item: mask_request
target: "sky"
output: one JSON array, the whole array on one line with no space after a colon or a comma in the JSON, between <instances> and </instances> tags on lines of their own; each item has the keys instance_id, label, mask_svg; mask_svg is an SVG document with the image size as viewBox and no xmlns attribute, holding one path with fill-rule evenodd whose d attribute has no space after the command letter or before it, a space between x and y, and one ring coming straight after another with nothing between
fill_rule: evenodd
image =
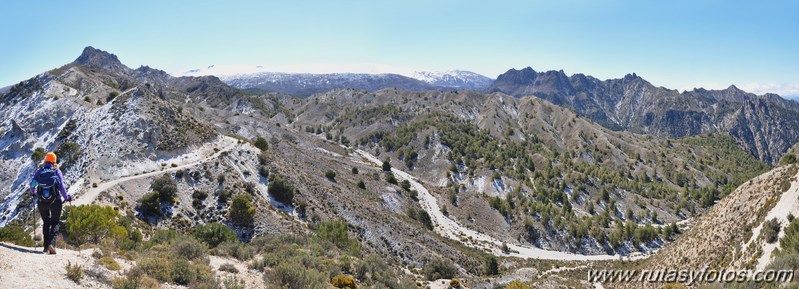
<instances>
[{"instance_id":1,"label":"sky","mask_svg":"<svg viewBox=\"0 0 799 289\"><path fill-rule=\"evenodd\" d=\"M0 40L0 87L13 84L73 61L86 45L114 53L129 67L148 65L175 74L211 65L255 64L274 68L320 70L336 67L354 70L366 67L393 68L399 70L470 70L493 78L511 68L531 67L537 71L564 70L567 74L584 73L603 79L618 78L633 72L659 86L684 90L696 87L725 88L732 84L751 92L799 96L799 5L799 1L639 1L501 1L440 0L414 1L57 1L49 2L0 0Z\"/></svg>"}]
</instances>

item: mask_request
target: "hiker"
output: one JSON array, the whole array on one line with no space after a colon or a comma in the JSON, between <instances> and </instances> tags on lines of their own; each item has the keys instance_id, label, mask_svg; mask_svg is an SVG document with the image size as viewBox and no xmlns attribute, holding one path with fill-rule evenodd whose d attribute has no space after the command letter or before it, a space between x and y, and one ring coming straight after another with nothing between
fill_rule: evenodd
<instances>
[{"instance_id":1,"label":"hiker","mask_svg":"<svg viewBox=\"0 0 799 289\"><path fill-rule=\"evenodd\" d=\"M55 243L55 236L59 229L59 225L63 201L72 202L72 196L68 194L63 181L63 176L56 163L57 158L54 152L48 152L45 157L43 166L36 170L32 179L30 186L30 191L37 203L43 224L44 245L43 253L56 254L54 247Z\"/></svg>"}]
</instances>

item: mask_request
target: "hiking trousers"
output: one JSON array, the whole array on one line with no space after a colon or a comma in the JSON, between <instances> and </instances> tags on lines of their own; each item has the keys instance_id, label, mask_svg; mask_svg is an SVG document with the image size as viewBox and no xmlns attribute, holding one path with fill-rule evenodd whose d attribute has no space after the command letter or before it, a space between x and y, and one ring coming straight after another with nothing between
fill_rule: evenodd
<instances>
[{"instance_id":1,"label":"hiking trousers","mask_svg":"<svg viewBox=\"0 0 799 289\"><path fill-rule=\"evenodd\" d=\"M59 230L60 219L63 203L57 196L56 199L53 203L39 202L38 204L38 208L43 222L44 248L51 246L55 247L55 237Z\"/></svg>"}]
</instances>

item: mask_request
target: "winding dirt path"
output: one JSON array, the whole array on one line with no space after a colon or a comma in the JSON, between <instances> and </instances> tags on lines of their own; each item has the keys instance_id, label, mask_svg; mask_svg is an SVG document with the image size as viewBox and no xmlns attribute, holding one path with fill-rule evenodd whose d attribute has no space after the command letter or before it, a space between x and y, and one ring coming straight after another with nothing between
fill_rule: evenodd
<instances>
[{"instance_id":1,"label":"winding dirt path","mask_svg":"<svg viewBox=\"0 0 799 289\"><path fill-rule=\"evenodd\" d=\"M91 204L99 195L100 193L109 189L119 184L129 181L148 177L192 167L209 161L218 157L223 153L231 150L238 144L238 140L224 135L225 140L228 142L226 146L222 148L210 155L197 161L181 165L147 173L132 175L101 183L96 187L89 188L72 202L72 205L78 206Z\"/></svg>"},{"instance_id":2,"label":"winding dirt path","mask_svg":"<svg viewBox=\"0 0 799 289\"><path fill-rule=\"evenodd\" d=\"M620 259L622 255L584 255L567 252L549 250L528 246L507 243L510 253L504 253L501 248L504 242L480 232L464 227L453 220L443 215L435 197L411 175L405 172L392 167L392 172L400 179L409 181L413 189L419 193L419 201L421 206L430 216L434 224L434 231L443 236L460 242L471 247L489 251L493 254L501 256L554 260L579 261L616 260ZM357 148L356 153L373 164L380 166L383 162L373 155ZM642 259L650 256L641 253L623 257L627 259Z\"/></svg>"}]
</instances>

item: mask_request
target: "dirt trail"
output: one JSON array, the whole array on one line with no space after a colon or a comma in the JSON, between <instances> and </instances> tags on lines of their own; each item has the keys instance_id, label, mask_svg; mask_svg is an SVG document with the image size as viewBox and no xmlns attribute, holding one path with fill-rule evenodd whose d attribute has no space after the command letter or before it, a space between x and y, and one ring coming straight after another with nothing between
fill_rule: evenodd
<instances>
[{"instance_id":1,"label":"dirt trail","mask_svg":"<svg viewBox=\"0 0 799 289\"><path fill-rule=\"evenodd\" d=\"M511 252L507 254L501 251L503 242L495 238L468 228L462 226L453 220L443 215L435 197L411 175L405 172L392 167L392 171L400 180L408 180L411 184L412 188L419 193L419 201L421 206L430 216L434 224L434 228L435 232L443 236L454 240L459 241L468 246L484 250L488 250L493 254L501 256L555 260L578 261L613 260L617 260L622 256L618 255L583 255L566 252L546 250L534 247L507 243ZM365 159L378 166L382 164L381 160L365 151L358 149L356 152ZM637 253L625 258L626 259L642 259L648 257L648 255Z\"/></svg>"},{"instance_id":2,"label":"dirt trail","mask_svg":"<svg viewBox=\"0 0 799 289\"><path fill-rule=\"evenodd\" d=\"M179 170L195 166L216 158L223 153L232 149L237 145L238 140L225 136L228 142L227 146L200 160L186 164L157 171L124 177L98 184L97 188L88 188L88 190L73 201L71 205L85 205L90 204L98 197L100 193L113 187L121 183L129 181L148 177Z\"/></svg>"},{"instance_id":3,"label":"dirt trail","mask_svg":"<svg viewBox=\"0 0 799 289\"><path fill-rule=\"evenodd\" d=\"M79 285L70 280L66 276L66 266L68 262L81 265L84 269L96 266L89 250L85 250L80 252L68 250L59 250L57 255L46 255L37 250L5 243L0 243L0 288L111 288L97 281L84 277L83 282Z\"/></svg>"}]
</instances>

